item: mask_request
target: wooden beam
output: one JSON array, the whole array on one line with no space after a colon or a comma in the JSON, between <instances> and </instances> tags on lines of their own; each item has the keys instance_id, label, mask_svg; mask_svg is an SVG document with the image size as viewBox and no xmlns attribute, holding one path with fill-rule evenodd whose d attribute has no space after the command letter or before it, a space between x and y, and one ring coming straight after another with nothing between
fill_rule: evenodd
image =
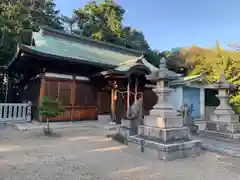
<instances>
[{"instance_id":1,"label":"wooden beam","mask_svg":"<svg viewBox=\"0 0 240 180\"><path fill-rule=\"evenodd\" d=\"M130 90L131 92L130 88L130 85L131 81L129 77L128 79L127 90L127 109L131 108L130 107L130 95L131 97Z\"/></svg>"},{"instance_id":2,"label":"wooden beam","mask_svg":"<svg viewBox=\"0 0 240 180\"><path fill-rule=\"evenodd\" d=\"M75 76L72 82L71 92L72 98L71 96L72 101L71 103L73 107L74 106L76 105L76 81Z\"/></svg>"},{"instance_id":3,"label":"wooden beam","mask_svg":"<svg viewBox=\"0 0 240 180\"><path fill-rule=\"evenodd\" d=\"M115 121L116 121L116 107L117 93L118 84L117 84L116 80L114 80L112 89L111 90L111 108L112 120Z\"/></svg>"},{"instance_id":4,"label":"wooden beam","mask_svg":"<svg viewBox=\"0 0 240 180\"><path fill-rule=\"evenodd\" d=\"M134 96L134 101L136 102L137 101L138 89L138 85L139 83L137 77L135 80Z\"/></svg>"},{"instance_id":5,"label":"wooden beam","mask_svg":"<svg viewBox=\"0 0 240 180\"><path fill-rule=\"evenodd\" d=\"M72 104L71 113L70 111L71 116L72 117L70 117L72 122L73 118L73 112L74 108L73 108L76 104L76 76L74 76L72 81L71 90L71 97L72 95L71 100L71 106Z\"/></svg>"}]
</instances>

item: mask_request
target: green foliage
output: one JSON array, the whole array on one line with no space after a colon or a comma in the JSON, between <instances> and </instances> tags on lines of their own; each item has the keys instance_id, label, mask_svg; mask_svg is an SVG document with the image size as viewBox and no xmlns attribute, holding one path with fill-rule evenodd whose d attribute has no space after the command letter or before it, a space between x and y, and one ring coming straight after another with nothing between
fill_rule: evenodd
<instances>
[{"instance_id":1,"label":"green foliage","mask_svg":"<svg viewBox=\"0 0 240 180\"><path fill-rule=\"evenodd\" d=\"M40 110L41 115L47 118L59 116L57 115L60 115L60 113L64 112L64 109L57 100L52 100L47 96L45 96L42 102L42 104Z\"/></svg>"},{"instance_id":2,"label":"green foliage","mask_svg":"<svg viewBox=\"0 0 240 180\"><path fill-rule=\"evenodd\" d=\"M128 26L124 27L122 24L124 13L125 12L123 8L117 4L116 4L114 0L105 0L99 4L95 1L91 1L86 5L82 8L74 10L74 16L76 17L77 27L78 27L76 31L79 34L84 36L93 38L93 39L107 42L133 49L142 51L146 53L146 59L155 65L158 65L160 57L158 52L151 50L142 32L138 31L135 29Z\"/></svg>"},{"instance_id":3,"label":"green foliage","mask_svg":"<svg viewBox=\"0 0 240 180\"><path fill-rule=\"evenodd\" d=\"M233 84L238 85L240 84L240 63L239 65L240 59L240 53L238 52L233 51L229 51L222 49L217 40L216 44L216 48L214 49L206 49L195 47L184 53L185 63L188 64L189 70L189 74L191 75L200 74L204 74L207 80L212 83L216 82L219 78L222 73L225 73L226 79L229 82ZM231 92L230 104L233 105L236 110L236 111L240 113L240 92L239 88L236 90Z\"/></svg>"},{"instance_id":4,"label":"green foliage","mask_svg":"<svg viewBox=\"0 0 240 180\"><path fill-rule=\"evenodd\" d=\"M59 15L59 11L55 10L55 5L51 0L45 3L41 3L44 1L36 1L32 3L34 1L23 1L17 0L10 3L6 0L1 0L0 3L0 66L5 65L13 56L16 51L17 43L21 43L21 39L20 34L25 29L30 29L35 31L38 30L40 25L45 25L52 28L57 29L63 29L63 27Z\"/></svg>"},{"instance_id":5,"label":"green foliage","mask_svg":"<svg viewBox=\"0 0 240 180\"><path fill-rule=\"evenodd\" d=\"M97 36L99 41L100 40L110 42L114 37L116 38L120 38L121 36L121 22L123 18L124 10L112 0L105 0L105 1L99 4L98 5L95 1L91 1L86 5L82 8L80 8L74 11L75 15L76 15L78 27L81 32L81 34L85 36L92 37ZM97 34L99 35L94 35Z\"/></svg>"},{"instance_id":6,"label":"green foliage","mask_svg":"<svg viewBox=\"0 0 240 180\"><path fill-rule=\"evenodd\" d=\"M65 16L62 15L61 19L65 25L66 24L68 27L67 26L66 31L72 34L73 32L74 34L74 26L76 22L76 17L74 16L71 17Z\"/></svg>"},{"instance_id":7,"label":"green foliage","mask_svg":"<svg viewBox=\"0 0 240 180\"><path fill-rule=\"evenodd\" d=\"M78 34L98 40L107 42L145 52L147 60L155 65L158 65L160 57L158 52L151 50L142 32L138 31L130 26L124 27L122 24L125 10L113 0L105 0L100 3L96 3L96 1L89 1L89 3L82 8L74 10L73 17L59 16L60 12L55 8L56 4L52 1L42 1L14 0L10 3L6 0L0 0L0 46L0 65L6 64L13 56L13 55L16 50L16 44L20 42L21 43L20 33L25 29L30 29L35 31L39 30L39 26L44 25L54 29L64 30L64 25L68 24L68 32ZM8 42L3 45L1 42ZM75 29L75 23L77 26Z\"/></svg>"},{"instance_id":8,"label":"green foliage","mask_svg":"<svg viewBox=\"0 0 240 180\"><path fill-rule=\"evenodd\" d=\"M60 11L58 10L56 10L56 5L53 1L49 1L44 4L35 4L32 8L32 12L33 24L38 25L42 25L47 26L54 29L62 30L64 29L63 26L60 15Z\"/></svg>"}]
</instances>

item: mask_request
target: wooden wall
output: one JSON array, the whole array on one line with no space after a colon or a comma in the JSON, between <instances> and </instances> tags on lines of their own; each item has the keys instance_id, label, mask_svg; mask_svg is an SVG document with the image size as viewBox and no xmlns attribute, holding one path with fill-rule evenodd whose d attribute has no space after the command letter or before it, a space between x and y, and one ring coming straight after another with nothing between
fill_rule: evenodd
<instances>
[{"instance_id":1,"label":"wooden wall","mask_svg":"<svg viewBox=\"0 0 240 180\"><path fill-rule=\"evenodd\" d=\"M43 95L40 95L41 97L48 96L52 99L58 99L65 108L65 112L59 116L50 120L55 121L69 121L92 120L97 120L98 114L104 115L105 114L111 114L111 90L101 90L101 87L98 87L94 81L89 81L69 79L57 78L49 77L45 77L44 84L41 85L41 89L43 89ZM150 89L143 88L138 91L144 91L143 96L143 105L144 113L146 116L155 104L156 104L157 98L154 92ZM121 118L125 117L126 113L127 106L126 101L127 103L126 92L123 97L122 95L118 93L116 102L116 120L120 122ZM135 98L131 96L132 104ZM122 91L126 91L124 88Z\"/></svg>"},{"instance_id":2,"label":"wooden wall","mask_svg":"<svg viewBox=\"0 0 240 180\"><path fill-rule=\"evenodd\" d=\"M97 106L97 90L90 82L86 81L77 80L63 79L45 78L44 92L44 96L48 96L52 99L54 99L58 98L65 110L66 111L59 116L51 119L53 121L67 121L90 120L97 120L98 109Z\"/></svg>"},{"instance_id":3,"label":"wooden wall","mask_svg":"<svg viewBox=\"0 0 240 180\"><path fill-rule=\"evenodd\" d=\"M99 91L98 94L98 114L105 115L111 114L111 91Z\"/></svg>"}]
</instances>

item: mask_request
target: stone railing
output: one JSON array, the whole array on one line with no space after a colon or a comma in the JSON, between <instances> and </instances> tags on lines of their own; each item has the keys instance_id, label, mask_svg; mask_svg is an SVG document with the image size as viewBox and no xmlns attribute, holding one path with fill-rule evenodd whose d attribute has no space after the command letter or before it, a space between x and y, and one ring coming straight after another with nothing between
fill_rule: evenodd
<instances>
[{"instance_id":1,"label":"stone railing","mask_svg":"<svg viewBox=\"0 0 240 180\"><path fill-rule=\"evenodd\" d=\"M31 120L31 104L30 102L28 103L0 103L0 124L1 122L18 121L23 121L30 122Z\"/></svg>"}]
</instances>

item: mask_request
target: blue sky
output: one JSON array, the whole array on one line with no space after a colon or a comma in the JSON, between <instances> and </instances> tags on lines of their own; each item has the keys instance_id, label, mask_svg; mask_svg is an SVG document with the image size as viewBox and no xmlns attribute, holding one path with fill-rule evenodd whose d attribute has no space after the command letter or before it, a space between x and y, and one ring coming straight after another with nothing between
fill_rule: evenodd
<instances>
[{"instance_id":1,"label":"blue sky","mask_svg":"<svg viewBox=\"0 0 240 180\"><path fill-rule=\"evenodd\" d=\"M216 39L217 39L224 48L228 48L228 43L234 42L240 42L240 0L198 0L193 1L189 0L116 0L116 2L122 6L126 11L123 24L128 25L142 31L150 45L153 49L162 50L170 49L176 47L182 47L194 45L205 47L214 47ZM60 9L62 14L67 15L71 15L73 10L84 6L89 0L55 0L58 9Z\"/></svg>"}]
</instances>

